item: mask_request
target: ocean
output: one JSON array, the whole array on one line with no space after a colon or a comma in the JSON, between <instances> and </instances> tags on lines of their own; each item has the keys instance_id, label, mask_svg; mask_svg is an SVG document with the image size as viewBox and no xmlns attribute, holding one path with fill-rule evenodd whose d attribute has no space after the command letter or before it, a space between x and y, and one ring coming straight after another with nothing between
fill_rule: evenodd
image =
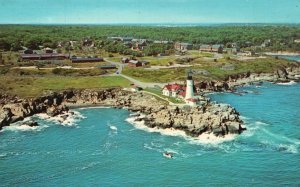
<instances>
[{"instance_id":1,"label":"ocean","mask_svg":"<svg viewBox=\"0 0 300 187\"><path fill-rule=\"evenodd\" d=\"M221 103L229 103L239 111L248 130L238 136L232 136L224 140L220 138L215 139L211 136L204 136L199 139L188 138L179 132L165 131L160 133L155 130L150 130L140 125L132 125L128 111L123 109L116 109L100 107L75 109L75 115L62 125L56 119L48 118L43 115L31 117L39 122L40 127L16 126L6 127L0 133L0 186L209 186L250 186L254 185L265 186L300 185L300 84L292 83L278 84L265 83L259 86L252 85L239 88L239 91L246 92L243 96L226 93L220 93L208 95L212 100ZM172 152L175 157L171 159L167 158L162 155L165 151Z\"/></svg>"},{"instance_id":2,"label":"ocean","mask_svg":"<svg viewBox=\"0 0 300 187\"><path fill-rule=\"evenodd\" d=\"M280 55L277 57L289 60L294 61L300 62L300 55Z\"/></svg>"}]
</instances>

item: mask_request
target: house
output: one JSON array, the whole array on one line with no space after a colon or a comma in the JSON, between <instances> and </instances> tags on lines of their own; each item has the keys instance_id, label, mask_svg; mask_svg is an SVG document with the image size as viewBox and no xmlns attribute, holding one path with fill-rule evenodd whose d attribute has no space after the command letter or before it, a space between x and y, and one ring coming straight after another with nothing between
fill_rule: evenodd
<instances>
[{"instance_id":1,"label":"house","mask_svg":"<svg viewBox=\"0 0 300 187\"><path fill-rule=\"evenodd\" d=\"M223 45L219 44L214 44L216 45L212 45L211 50L211 52L223 53Z\"/></svg>"},{"instance_id":2,"label":"house","mask_svg":"<svg viewBox=\"0 0 300 187\"><path fill-rule=\"evenodd\" d=\"M219 44L211 45L203 44L202 46L201 44L199 50L205 52L212 52L223 53L223 45Z\"/></svg>"},{"instance_id":3,"label":"house","mask_svg":"<svg viewBox=\"0 0 300 187\"><path fill-rule=\"evenodd\" d=\"M53 49L52 49L48 47L43 49L44 53L49 54L54 52Z\"/></svg>"},{"instance_id":4,"label":"house","mask_svg":"<svg viewBox=\"0 0 300 187\"><path fill-rule=\"evenodd\" d=\"M156 40L152 43L157 44L171 44L174 42L170 41L164 41Z\"/></svg>"},{"instance_id":5,"label":"house","mask_svg":"<svg viewBox=\"0 0 300 187\"><path fill-rule=\"evenodd\" d=\"M138 41L140 42L136 42L132 47L132 50L138 50L139 51L144 49L145 47L146 45L147 47L147 43L144 41Z\"/></svg>"},{"instance_id":6,"label":"house","mask_svg":"<svg viewBox=\"0 0 300 187\"><path fill-rule=\"evenodd\" d=\"M271 44L271 39L266 39L268 40L264 40L264 41L261 45L261 47L266 48L264 47L269 47Z\"/></svg>"},{"instance_id":7,"label":"house","mask_svg":"<svg viewBox=\"0 0 300 187\"><path fill-rule=\"evenodd\" d=\"M93 58L79 57L72 57L71 59L72 63L77 63L92 62L102 62L104 61L103 58Z\"/></svg>"},{"instance_id":8,"label":"house","mask_svg":"<svg viewBox=\"0 0 300 187\"><path fill-rule=\"evenodd\" d=\"M164 95L170 97L175 97L175 98L181 95L183 96L183 94L185 97L185 90L186 90L185 86L175 83L176 84L171 84L165 85L162 91L162 95Z\"/></svg>"},{"instance_id":9,"label":"house","mask_svg":"<svg viewBox=\"0 0 300 187\"><path fill-rule=\"evenodd\" d=\"M121 62L124 63L129 63L130 59L126 57L122 57L124 58L121 58Z\"/></svg>"},{"instance_id":10,"label":"house","mask_svg":"<svg viewBox=\"0 0 300 187\"><path fill-rule=\"evenodd\" d=\"M176 42L174 46L175 49L181 51L193 50L192 49L193 45L188 43L182 43Z\"/></svg>"},{"instance_id":11,"label":"house","mask_svg":"<svg viewBox=\"0 0 300 187\"><path fill-rule=\"evenodd\" d=\"M236 48L227 48L222 50L229 54L235 54L236 55L238 51L238 49Z\"/></svg>"},{"instance_id":12,"label":"house","mask_svg":"<svg viewBox=\"0 0 300 187\"><path fill-rule=\"evenodd\" d=\"M131 37L121 37L121 41L124 42L130 42L135 38Z\"/></svg>"},{"instance_id":13,"label":"house","mask_svg":"<svg viewBox=\"0 0 300 187\"><path fill-rule=\"evenodd\" d=\"M211 52L212 50L211 45L202 44L204 45L200 45L200 49L198 50L205 52Z\"/></svg>"},{"instance_id":14,"label":"house","mask_svg":"<svg viewBox=\"0 0 300 187\"><path fill-rule=\"evenodd\" d=\"M128 62L128 66L131 67L138 67L142 66L142 62L135 60L131 60Z\"/></svg>"}]
</instances>

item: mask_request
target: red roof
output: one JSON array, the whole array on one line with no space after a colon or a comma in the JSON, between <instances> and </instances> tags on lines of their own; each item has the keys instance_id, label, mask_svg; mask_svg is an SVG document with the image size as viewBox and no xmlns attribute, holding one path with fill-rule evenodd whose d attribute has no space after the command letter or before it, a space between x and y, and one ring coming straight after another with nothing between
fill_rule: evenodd
<instances>
[{"instance_id":1,"label":"red roof","mask_svg":"<svg viewBox=\"0 0 300 187\"><path fill-rule=\"evenodd\" d=\"M186 94L186 93L187 92L179 92L179 95L183 96L184 98Z\"/></svg>"},{"instance_id":2,"label":"red roof","mask_svg":"<svg viewBox=\"0 0 300 187\"><path fill-rule=\"evenodd\" d=\"M164 87L165 88L170 91L174 91L185 90L184 86L176 83L174 84L169 84Z\"/></svg>"}]
</instances>

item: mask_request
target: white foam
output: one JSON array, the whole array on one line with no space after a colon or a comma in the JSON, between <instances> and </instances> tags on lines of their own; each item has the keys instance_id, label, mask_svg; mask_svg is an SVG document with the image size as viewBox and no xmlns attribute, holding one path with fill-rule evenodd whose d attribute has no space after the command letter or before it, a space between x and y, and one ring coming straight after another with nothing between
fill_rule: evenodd
<instances>
[{"instance_id":1,"label":"white foam","mask_svg":"<svg viewBox=\"0 0 300 187\"><path fill-rule=\"evenodd\" d=\"M177 130L173 128L162 129L157 127L151 128L147 127L144 123L144 121L134 121L138 118L134 117L129 117L131 118L127 118L126 121L133 125L135 128L149 132L154 133L159 133L163 135L181 137L189 141L189 143L196 144L219 144L225 142L234 140L236 136L235 134L229 134L223 137L218 137L216 136L212 133L204 133L197 137L191 137L187 135L186 134L185 132L181 130Z\"/></svg>"},{"instance_id":2,"label":"white foam","mask_svg":"<svg viewBox=\"0 0 300 187\"><path fill-rule=\"evenodd\" d=\"M279 85L291 85L298 84L294 81L289 81L291 82L281 83L276 83Z\"/></svg>"},{"instance_id":3,"label":"white foam","mask_svg":"<svg viewBox=\"0 0 300 187\"><path fill-rule=\"evenodd\" d=\"M41 119L58 124L65 126L77 126L77 122L81 120L82 119L87 118L81 114L81 113L77 111L73 111L71 112L66 112L62 114L52 117L44 113L34 115Z\"/></svg>"},{"instance_id":4,"label":"white foam","mask_svg":"<svg viewBox=\"0 0 300 187\"><path fill-rule=\"evenodd\" d=\"M284 152L293 153L293 154L297 154L298 152L297 146L290 144L291 145L283 144L279 144L278 146L279 150L282 149L283 149Z\"/></svg>"},{"instance_id":5,"label":"white foam","mask_svg":"<svg viewBox=\"0 0 300 187\"><path fill-rule=\"evenodd\" d=\"M5 131L39 131L43 129L44 128L49 127L47 126L31 126L33 127L26 125L19 125L15 124L13 125L7 126L2 129Z\"/></svg>"},{"instance_id":6,"label":"white foam","mask_svg":"<svg viewBox=\"0 0 300 187\"><path fill-rule=\"evenodd\" d=\"M256 121L255 124L258 125L270 125L268 124L260 121Z\"/></svg>"}]
</instances>

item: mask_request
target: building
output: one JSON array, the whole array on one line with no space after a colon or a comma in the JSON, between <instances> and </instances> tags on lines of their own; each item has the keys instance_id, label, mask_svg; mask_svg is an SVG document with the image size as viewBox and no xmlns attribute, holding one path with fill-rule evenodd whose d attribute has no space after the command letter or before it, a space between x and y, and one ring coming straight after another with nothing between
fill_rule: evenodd
<instances>
[{"instance_id":1,"label":"building","mask_svg":"<svg viewBox=\"0 0 300 187\"><path fill-rule=\"evenodd\" d=\"M170 41L164 41L156 40L152 43L157 44L171 44L174 42Z\"/></svg>"},{"instance_id":2,"label":"building","mask_svg":"<svg viewBox=\"0 0 300 187\"><path fill-rule=\"evenodd\" d=\"M41 60L61 60L68 59L69 55L54 53L50 53L48 54L21 54L20 56L22 61Z\"/></svg>"},{"instance_id":3,"label":"building","mask_svg":"<svg viewBox=\"0 0 300 187\"><path fill-rule=\"evenodd\" d=\"M144 41L138 41L140 42L136 42L132 47L132 50L136 50L139 51L144 50L144 49L147 45L148 44Z\"/></svg>"},{"instance_id":4,"label":"building","mask_svg":"<svg viewBox=\"0 0 300 187\"><path fill-rule=\"evenodd\" d=\"M264 40L264 41L261 45L262 48L269 47L271 44L271 39L266 39L268 40Z\"/></svg>"},{"instance_id":5,"label":"building","mask_svg":"<svg viewBox=\"0 0 300 187\"><path fill-rule=\"evenodd\" d=\"M175 97L175 98L181 95L182 96L184 95L185 97L185 86L175 83L176 84L171 84L165 85L162 91L162 95L164 95L170 97Z\"/></svg>"},{"instance_id":6,"label":"building","mask_svg":"<svg viewBox=\"0 0 300 187\"><path fill-rule=\"evenodd\" d=\"M103 69L117 69L116 65L100 65L102 66L97 66L98 68Z\"/></svg>"},{"instance_id":7,"label":"building","mask_svg":"<svg viewBox=\"0 0 300 187\"><path fill-rule=\"evenodd\" d=\"M193 45L188 43L182 43L176 42L174 46L175 49L181 51L193 50L192 49Z\"/></svg>"},{"instance_id":8,"label":"building","mask_svg":"<svg viewBox=\"0 0 300 187\"><path fill-rule=\"evenodd\" d=\"M138 67L142 66L142 62L135 60L131 60L128 62L128 66L131 67Z\"/></svg>"},{"instance_id":9,"label":"building","mask_svg":"<svg viewBox=\"0 0 300 187\"><path fill-rule=\"evenodd\" d=\"M43 49L44 51L44 53L49 54L54 52L53 49L52 49L48 47Z\"/></svg>"},{"instance_id":10,"label":"building","mask_svg":"<svg viewBox=\"0 0 300 187\"><path fill-rule=\"evenodd\" d=\"M71 59L72 63L78 63L93 62L102 62L104 61L103 58L89 58L83 57L85 58L81 57L74 57L76 58L72 57Z\"/></svg>"},{"instance_id":11,"label":"building","mask_svg":"<svg viewBox=\"0 0 300 187\"><path fill-rule=\"evenodd\" d=\"M223 53L223 45L219 44L215 44L217 45L212 45L211 50L211 52Z\"/></svg>"},{"instance_id":12,"label":"building","mask_svg":"<svg viewBox=\"0 0 300 187\"><path fill-rule=\"evenodd\" d=\"M224 51L228 54L232 54L236 55L238 53L238 49L236 48L225 48L227 49L223 49L223 53Z\"/></svg>"},{"instance_id":13,"label":"building","mask_svg":"<svg viewBox=\"0 0 300 187\"><path fill-rule=\"evenodd\" d=\"M198 50L205 52L212 52L223 53L223 45L219 44L211 45L203 44L205 45L200 45L200 49Z\"/></svg>"},{"instance_id":14,"label":"building","mask_svg":"<svg viewBox=\"0 0 300 187\"><path fill-rule=\"evenodd\" d=\"M203 44L205 45L200 45L200 46L199 50L205 52L211 52L211 45L209 45Z\"/></svg>"},{"instance_id":15,"label":"building","mask_svg":"<svg viewBox=\"0 0 300 187\"><path fill-rule=\"evenodd\" d=\"M194 83L192 77L192 73L191 70L188 74L186 82L186 86L184 85L177 84L177 83L165 85L162 90L162 95L170 97L179 98L180 98L186 102L186 104L190 105L191 106L197 106L198 102L199 104L199 99L194 97Z\"/></svg>"},{"instance_id":16,"label":"building","mask_svg":"<svg viewBox=\"0 0 300 187\"><path fill-rule=\"evenodd\" d=\"M121 58L121 62L124 63L129 63L130 59L126 57L122 57L124 58Z\"/></svg>"},{"instance_id":17,"label":"building","mask_svg":"<svg viewBox=\"0 0 300 187\"><path fill-rule=\"evenodd\" d=\"M189 105L194 106L196 106L198 101L199 100L194 97L194 82L192 76L192 71L189 71L187 75L186 86L185 102Z\"/></svg>"}]
</instances>

